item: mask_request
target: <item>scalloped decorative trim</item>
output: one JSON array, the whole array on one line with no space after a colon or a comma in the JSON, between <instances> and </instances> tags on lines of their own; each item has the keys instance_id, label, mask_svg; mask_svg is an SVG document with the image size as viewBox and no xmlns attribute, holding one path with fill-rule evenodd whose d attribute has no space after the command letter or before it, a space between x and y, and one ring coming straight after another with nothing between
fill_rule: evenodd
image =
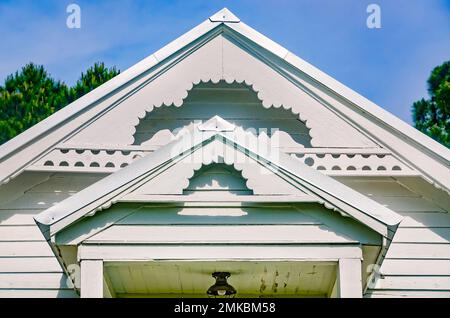
<instances>
[{"instance_id":1,"label":"scalloped decorative trim","mask_svg":"<svg viewBox=\"0 0 450 318\"><path fill-rule=\"evenodd\" d=\"M291 105L284 105L279 102L273 102L269 100L261 89L255 84L247 80L232 79L228 78L229 79L197 79L185 86L184 91L178 90L178 95L174 94L172 100L166 97L164 100L147 107L143 111L139 112L136 119L132 121L132 126L130 130L132 134L132 144L134 144L135 140L134 136L137 130L137 128L143 119L156 108L167 107L182 107L182 106L192 90L198 85L211 83L217 85L220 81L224 81L228 84L245 84L249 89L255 93L262 106L267 109L274 108L278 109L282 108L286 110L290 110L292 114L298 118L308 129L311 146L313 143L314 137L317 135L313 129L309 120L303 116L300 112L295 110Z\"/></svg>"},{"instance_id":2,"label":"scalloped decorative trim","mask_svg":"<svg viewBox=\"0 0 450 318\"><path fill-rule=\"evenodd\" d=\"M189 186L192 179L198 171L200 171L202 168L210 166L216 164L224 164L233 168L236 172L240 173L241 177L245 180L245 184L248 190L254 191L255 190L253 186L252 186L248 176L246 178L245 173L243 167L239 168L240 167L236 164L232 162L225 160L222 161L217 158L213 158L213 159L208 161L204 160L202 160L204 161L193 168L189 174L189 177L185 179L182 183L185 186L181 189L183 193Z\"/></svg>"}]
</instances>

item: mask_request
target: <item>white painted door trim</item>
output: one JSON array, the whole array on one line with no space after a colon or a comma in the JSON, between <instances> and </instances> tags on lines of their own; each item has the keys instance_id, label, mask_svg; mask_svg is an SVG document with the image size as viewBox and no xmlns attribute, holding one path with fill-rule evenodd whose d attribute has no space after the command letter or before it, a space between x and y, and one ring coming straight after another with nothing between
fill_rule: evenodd
<instances>
[{"instance_id":1,"label":"white painted door trim","mask_svg":"<svg viewBox=\"0 0 450 318\"><path fill-rule=\"evenodd\" d=\"M339 260L337 280L338 288L338 297L343 298L362 298L362 283L361 260L353 258L343 258Z\"/></svg>"},{"instance_id":2,"label":"white painted door trim","mask_svg":"<svg viewBox=\"0 0 450 318\"><path fill-rule=\"evenodd\" d=\"M104 294L103 262L100 260L83 260L80 262L81 270L81 284L80 288L81 294L81 298L103 298Z\"/></svg>"},{"instance_id":3,"label":"white painted door trim","mask_svg":"<svg viewBox=\"0 0 450 318\"><path fill-rule=\"evenodd\" d=\"M214 246L196 246L144 245L128 245L119 244L115 245L80 245L77 255L81 265L81 298L102 298L104 294L104 284L103 267L105 262L168 261L172 260L183 261L256 261L302 261L325 262L333 261L338 263L338 273L336 281L337 287L337 296L343 298L362 298L362 272L361 268L362 252L360 245L318 245L284 246L265 245L253 246L234 246L230 245Z\"/></svg>"}]
</instances>

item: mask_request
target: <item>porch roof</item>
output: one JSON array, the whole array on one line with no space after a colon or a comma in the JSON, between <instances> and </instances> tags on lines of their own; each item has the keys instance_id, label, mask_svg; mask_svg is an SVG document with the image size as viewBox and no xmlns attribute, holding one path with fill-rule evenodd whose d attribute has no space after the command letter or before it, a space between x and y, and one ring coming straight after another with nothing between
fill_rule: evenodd
<instances>
[{"instance_id":1,"label":"porch roof","mask_svg":"<svg viewBox=\"0 0 450 318\"><path fill-rule=\"evenodd\" d=\"M287 182L296 185L307 193L300 199L306 202L318 202L323 204L328 208L333 209L350 216L389 239L402 219L398 214L335 180L318 172L304 164L277 150L266 147L262 147L267 150L263 154L258 148L261 144L257 137L243 131L203 131L199 136L198 131L190 131L189 133L125 168L103 179L73 196L48 209L35 217L38 224L45 235L49 237L80 219L97 211L110 207L113 203L131 198L126 196L131 188L145 178L149 178L163 167L167 167L181 157L191 154L195 151L211 143L218 143L230 145L237 151L242 153L268 168ZM249 145L242 145L243 140L250 140ZM186 143L186 137L191 141ZM278 200L274 197L274 203Z\"/></svg>"}]
</instances>

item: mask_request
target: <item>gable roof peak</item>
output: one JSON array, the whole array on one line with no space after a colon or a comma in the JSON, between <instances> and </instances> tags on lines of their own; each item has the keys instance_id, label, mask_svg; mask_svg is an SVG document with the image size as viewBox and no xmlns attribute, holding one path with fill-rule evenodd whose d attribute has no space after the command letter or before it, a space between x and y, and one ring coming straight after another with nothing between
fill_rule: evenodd
<instances>
[{"instance_id":1,"label":"gable roof peak","mask_svg":"<svg viewBox=\"0 0 450 318\"><path fill-rule=\"evenodd\" d=\"M220 22L235 23L239 23L240 21L240 19L236 16L229 10L226 8L224 8L222 9L213 15L209 18L211 22Z\"/></svg>"},{"instance_id":2,"label":"gable roof peak","mask_svg":"<svg viewBox=\"0 0 450 318\"><path fill-rule=\"evenodd\" d=\"M220 116L216 115L207 121L202 124L199 125L198 128L201 131L212 131L221 132L234 131L236 127L235 125L227 121L220 117Z\"/></svg>"}]
</instances>

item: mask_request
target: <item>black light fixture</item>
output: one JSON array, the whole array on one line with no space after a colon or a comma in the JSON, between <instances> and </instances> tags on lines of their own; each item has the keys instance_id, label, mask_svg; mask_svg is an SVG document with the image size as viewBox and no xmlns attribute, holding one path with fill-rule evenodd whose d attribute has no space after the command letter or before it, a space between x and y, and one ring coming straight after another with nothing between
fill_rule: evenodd
<instances>
[{"instance_id":1,"label":"black light fixture","mask_svg":"<svg viewBox=\"0 0 450 318\"><path fill-rule=\"evenodd\" d=\"M228 284L227 279L232 275L228 272L215 272L211 275L216 279L216 283L210 287L207 291L208 296L231 296L236 294L236 289L232 286Z\"/></svg>"}]
</instances>

